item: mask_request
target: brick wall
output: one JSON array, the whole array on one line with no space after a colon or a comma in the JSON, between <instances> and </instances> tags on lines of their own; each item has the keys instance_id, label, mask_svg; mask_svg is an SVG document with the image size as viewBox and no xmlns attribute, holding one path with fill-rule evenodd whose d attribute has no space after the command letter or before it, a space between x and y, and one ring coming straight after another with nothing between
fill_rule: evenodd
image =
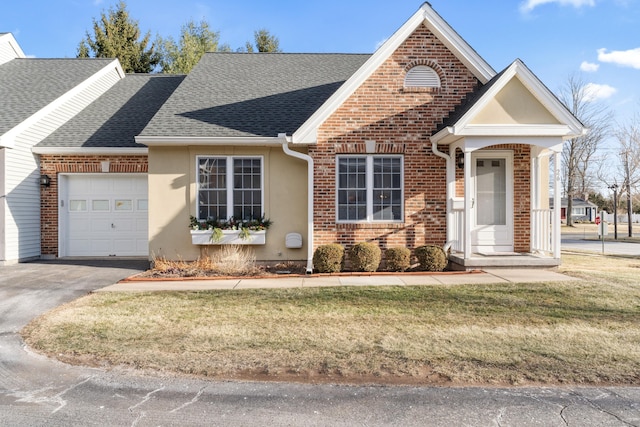
<instances>
[{"instance_id":1,"label":"brick wall","mask_svg":"<svg viewBox=\"0 0 640 427\"><path fill-rule=\"evenodd\" d=\"M83 155L79 156L61 155L40 155L40 161L41 174L47 174L51 179L51 186L41 188L41 255L58 256L58 173L102 173L102 161L110 161L109 173L148 173L147 155L115 156L97 156Z\"/></svg>"},{"instance_id":2,"label":"brick wall","mask_svg":"<svg viewBox=\"0 0 640 427\"><path fill-rule=\"evenodd\" d=\"M315 246L335 242L349 246L359 241L377 240L382 248L397 246L415 247L424 244L444 244L446 237L446 162L432 153L429 138L448 115L479 83L470 71L425 27L421 25L318 130L318 144L309 148L315 163L314 177L315 181L314 200ZM336 153L364 153L366 140L376 140L376 153L402 153L404 157L404 223L336 224ZM427 64L439 73L442 88L436 90L408 91L403 88L405 73L412 65Z\"/></svg>"}]
</instances>

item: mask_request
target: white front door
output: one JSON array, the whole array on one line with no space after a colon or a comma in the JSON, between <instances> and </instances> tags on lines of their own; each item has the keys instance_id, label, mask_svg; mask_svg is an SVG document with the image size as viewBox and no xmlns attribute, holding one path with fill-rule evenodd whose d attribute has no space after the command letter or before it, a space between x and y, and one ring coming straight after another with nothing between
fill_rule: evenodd
<instances>
[{"instance_id":1,"label":"white front door","mask_svg":"<svg viewBox=\"0 0 640 427\"><path fill-rule=\"evenodd\" d=\"M61 175L59 202L59 236L60 256L84 256L93 257L116 256L148 256L147 174L75 174L73 175Z\"/></svg>"},{"instance_id":2,"label":"white front door","mask_svg":"<svg viewBox=\"0 0 640 427\"><path fill-rule=\"evenodd\" d=\"M472 182L474 187L472 205L472 252L479 253L513 252L513 153L508 151L480 151L472 154Z\"/></svg>"}]
</instances>

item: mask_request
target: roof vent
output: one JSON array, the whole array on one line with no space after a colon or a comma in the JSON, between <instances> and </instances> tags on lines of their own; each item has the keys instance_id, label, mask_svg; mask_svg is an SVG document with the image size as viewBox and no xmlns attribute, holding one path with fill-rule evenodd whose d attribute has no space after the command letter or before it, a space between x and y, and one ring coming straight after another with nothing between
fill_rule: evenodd
<instances>
[{"instance_id":1,"label":"roof vent","mask_svg":"<svg viewBox=\"0 0 640 427\"><path fill-rule=\"evenodd\" d=\"M417 65L409 70L406 74L404 84L405 88L439 88L441 85L440 79L436 71L432 68L425 65Z\"/></svg>"}]
</instances>

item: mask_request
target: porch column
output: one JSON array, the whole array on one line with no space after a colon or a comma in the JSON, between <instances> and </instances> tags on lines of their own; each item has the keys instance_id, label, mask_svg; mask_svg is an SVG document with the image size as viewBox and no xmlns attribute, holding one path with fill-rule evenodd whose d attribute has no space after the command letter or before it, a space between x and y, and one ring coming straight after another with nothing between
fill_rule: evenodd
<instances>
[{"instance_id":1,"label":"porch column","mask_svg":"<svg viewBox=\"0 0 640 427\"><path fill-rule=\"evenodd\" d=\"M560 177L560 162L561 153L557 151L554 154L554 207L552 228L553 232L552 240L553 244L553 255L555 259L560 259L561 255L561 200Z\"/></svg>"},{"instance_id":2,"label":"porch column","mask_svg":"<svg viewBox=\"0 0 640 427\"><path fill-rule=\"evenodd\" d=\"M472 220L471 211L475 202L473 199L473 194L471 182L471 152L464 151L464 259L471 259L472 247L471 230Z\"/></svg>"}]
</instances>

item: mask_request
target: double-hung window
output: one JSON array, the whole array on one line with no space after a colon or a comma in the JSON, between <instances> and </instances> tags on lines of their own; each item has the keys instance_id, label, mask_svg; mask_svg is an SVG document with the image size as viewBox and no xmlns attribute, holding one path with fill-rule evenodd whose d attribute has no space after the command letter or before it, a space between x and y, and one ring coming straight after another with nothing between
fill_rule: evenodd
<instances>
[{"instance_id":1,"label":"double-hung window","mask_svg":"<svg viewBox=\"0 0 640 427\"><path fill-rule=\"evenodd\" d=\"M403 218L403 162L402 156L364 155L345 155L337 157L337 222L401 222Z\"/></svg>"},{"instance_id":2,"label":"double-hung window","mask_svg":"<svg viewBox=\"0 0 640 427\"><path fill-rule=\"evenodd\" d=\"M260 219L263 215L263 162L262 157L241 157L225 156L205 157L197 157L198 177L198 216L199 220L214 219L223 221L232 217L241 220Z\"/></svg>"}]
</instances>

